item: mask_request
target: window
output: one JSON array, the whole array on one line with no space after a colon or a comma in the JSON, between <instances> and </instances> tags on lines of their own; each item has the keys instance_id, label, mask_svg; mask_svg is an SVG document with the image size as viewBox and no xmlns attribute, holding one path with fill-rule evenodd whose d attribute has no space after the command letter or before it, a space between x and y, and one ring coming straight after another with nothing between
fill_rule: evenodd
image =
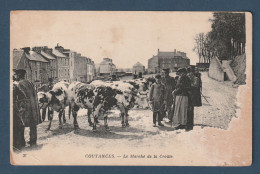
<instances>
[{"instance_id":1,"label":"window","mask_svg":"<svg viewBox=\"0 0 260 174\"><path fill-rule=\"evenodd\" d=\"M24 67L27 68L27 63L25 58L24 61Z\"/></svg>"},{"instance_id":2,"label":"window","mask_svg":"<svg viewBox=\"0 0 260 174\"><path fill-rule=\"evenodd\" d=\"M37 79L37 71L35 71L35 82Z\"/></svg>"}]
</instances>

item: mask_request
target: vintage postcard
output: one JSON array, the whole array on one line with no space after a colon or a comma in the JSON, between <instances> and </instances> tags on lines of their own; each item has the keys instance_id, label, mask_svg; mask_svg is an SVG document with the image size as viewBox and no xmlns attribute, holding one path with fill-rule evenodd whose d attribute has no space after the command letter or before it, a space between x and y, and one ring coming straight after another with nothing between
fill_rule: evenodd
<instances>
[{"instance_id":1,"label":"vintage postcard","mask_svg":"<svg viewBox=\"0 0 260 174\"><path fill-rule=\"evenodd\" d=\"M75 165L156 166L250 166L252 162L252 14L248 12L213 12L135 11L10 11L10 18L10 138L10 164L15 165Z\"/></svg>"}]
</instances>

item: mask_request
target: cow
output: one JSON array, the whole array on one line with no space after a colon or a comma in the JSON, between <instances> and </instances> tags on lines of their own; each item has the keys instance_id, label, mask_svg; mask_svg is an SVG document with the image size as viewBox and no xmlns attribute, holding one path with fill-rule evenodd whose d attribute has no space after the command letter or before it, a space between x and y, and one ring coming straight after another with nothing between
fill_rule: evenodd
<instances>
[{"instance_id":1,"label":"cow","mask_svg":"<svg viewBox=\"0 0 260 174\"><path fill-rule=\"evenodd\" d=\"M85 109L89 110L88 111L87 116L88 114L88 122L91 127L93 124L90 116L92 112L93 108L94 96L94 91L93 93L94 87L95 86L88 84L86 84L81 82L75 81L70 84L68 88L68 92L69 108L69 118L71 114L71 111L74 119L73 124L74 122L74 127L75 129L79 129L78 123L77 120L77 112L78 112L80 108Z\"/></svg>"},{"instance_id":2,"label":"cow","mask_svg":"<svg viewBox=\"0 0 260 174\"><path fill-rule=\"evenodd\" d=\"M155 79L151 77L147 77L149 78L133 79L135 80L123 81L129 83L132 85L133 85L137 92L135 98L135 104L137 108L142 108L146 109L149 108L147 96L149 95L149 91L151 86L155 81Z\"/></svg>"},{"instance_id":3,"label":"cow","mask_svg":"<svg viewBox=\"0 0 260 174\"><path fill-rule=\"evenodd\" d=\"M43 109L50 106L51 110L49 124L47 130L50 130L52 121L53 119L53 111L54 111L58 112L59 118L59 127L62 128L62 124L66 123L65 112L65 107L69 105L68 96L67 89L68 91L68 83L63 81L55 84L51 90L47 92L42 92L42 91L37 93L38 98L38 102L40 109ZM62 118L63 116L63 123L62 122L61 116Z\"/></svg>"},{"instance_id":4,"label":"cow","mask_svg":"<svg viewBox=\"0 0 260 174\"><path fill-rule=\"evenodd\" d=\"M93 106L93 114L94 118L93 131L96 131L96 122L99 115L102 114L104 117L104 125L107 131L111 130L109 129L107 121L108 117L108 110L109 110L114 107L118 107L120 111L121 121L122 127L126 127L129 126L128 119L128 110L133 107L134 100L133 90L134 92L134 87L130 84L125 82L119 81L109 81L105 82L103 81L97 80L90 83L95 86L95 91L94 89L95 97L95 98Z\"/></svg>"}]
</instances>

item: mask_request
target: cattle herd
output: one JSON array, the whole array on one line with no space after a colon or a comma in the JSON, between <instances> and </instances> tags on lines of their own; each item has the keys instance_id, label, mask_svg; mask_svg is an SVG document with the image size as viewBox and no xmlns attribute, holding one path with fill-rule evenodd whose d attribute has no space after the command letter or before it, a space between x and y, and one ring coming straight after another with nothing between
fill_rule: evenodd
<instances>
[{"instance_id":1,"label":"cattle herd","mask_svg":"<svg viewBox=\"0 0 260 174\"><path fill-rule=\"evenodd\" d=\"M74 129L80 129L77 120L77 114L80 109L87 109L88 121L90 126L93 126L93 131L96 131L96 125L98 122L98 117L102 115L104 118L104 125L107 131L110 131L108 124L108 118L109 110L114 108L118 108L120 112L121 122L123 128L129 126L128 119L128 111L134 107L138 107L148 109L149 107L147 99L147 95L149 92L150 87L155 81L155 79L151 77L147 78L125 81L107 81L95 80L88 84L76 81L71 83L63 81L56 83L50 91L46 92L41 91L37 93L38 97L38 102L41 109L48 107L50 110L58 112L59 119L59 123L60 127L66 122L65 113L65 108L69 106L69 119L72 113L73 119ZM49 124L47 129L50 129L53 117L53 111L50 117Z\"/></svg>"}]
</instances>

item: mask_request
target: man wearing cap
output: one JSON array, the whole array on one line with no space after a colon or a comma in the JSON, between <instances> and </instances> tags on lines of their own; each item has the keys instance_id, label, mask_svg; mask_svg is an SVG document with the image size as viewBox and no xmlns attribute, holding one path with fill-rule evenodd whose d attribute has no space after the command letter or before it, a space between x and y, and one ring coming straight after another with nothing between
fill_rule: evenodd
<instances>
[{"instance_id":1,"label":"man wearing cap","mask_svg":"<svg viewBox=\"0 0 260 174\"><path fill-rule=\"evenodd\" d=\"M161 114L163 110L164 104L164 100L165 88L163 84L161 82L161 75L157 74L155 77L156 81L151 87L149 97L150 104L152 105L153 117L153 126L156 127L156 121L158 121L158 125L160 126L164 126L161 122ZM158 119L155 118L159 117L158 118Z\"/></svg>"},{"instance_id":2,"label":"man wearing cap","mask_svg":"<svg viewBox=\"0 0 260 174\"><path fill-rule=\"evenodd\" d=\"M14 71L14 75L16 82L14 82L14 86L18 88L20 92L24 95L20 95L19 98L20 103L17 107L18 112L18 116L22 124L22 128L20 128L21 134L20 133L20 138L23 142L24 140L24 127L30 127L30 141L28 142L32 147L32 145L36 145L37 137L37 125L42 122L41 121L40 112L37 101L37 95L33 84L27 80L25 78L26 71L22 69L21 69ZM15 138L18 135L14 135ZM18 132L14 132L14 134L16 133ZM14 103L15 105L15 100Z\"/></svg>"},{"instance_id":3,"label":"man wearing cap","mask_svg":"<svg viewBox=\"0 0 260 174\"><path fill-rule=\"evenodd\" d=\"M172 103L173 105L173 99L172 92L174 91L175 87L175 79L169 75L169 69L163 69L162 74L162 83L165 87L164 99L165 103L165 112L167 112L167 116L170 121L171 122L172 122L173 112Z\"/></svg>"}]
</instances>

